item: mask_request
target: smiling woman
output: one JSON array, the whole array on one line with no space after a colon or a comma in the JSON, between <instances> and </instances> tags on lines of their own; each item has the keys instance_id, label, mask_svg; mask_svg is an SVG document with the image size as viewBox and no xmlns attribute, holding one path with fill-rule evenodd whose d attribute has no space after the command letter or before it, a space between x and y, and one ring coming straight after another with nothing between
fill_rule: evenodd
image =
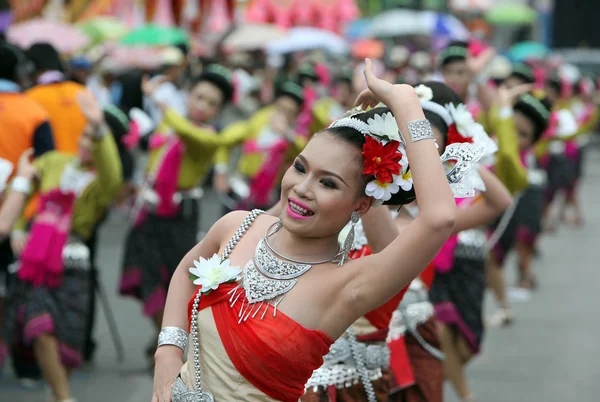
<instances>
[{"instance_id":1,"label":"smiling woman","mask_svg":"<svg viewBox=\"0 0 600 402\"><path fill-rule=\"evenodd\" d=\"M281 200L285 209L280 219L264 215L263 211L229 213L214 225L201 243L192 249L177 268L170 285L156 360L153 402L233 400L297 402L303 394L305 385L314 370L321 366L331 344L356 320L394 296L424 268L451 233L454 225L455 205L433 138L431 127L425 119L416 91L410 86L390 84L374 77L371 62L367 61L365 75L369 86L356 101L364 108L383 102L390 107L346 116L314 137L286 173L282 182ZM373 204L392 201L399 204L419 193L421 214L406 229L410 234L394 241L379 253L356 260L348 260L348 240L341 248L338 242L339 233L349 221L358 222L358 217L367 213ZM196 288L188 277L191 266L195 278L216 276L217 258L228 267L244 267L234 283L224 276L221 284ZM182 362L189 327L192 340L187 363ZM397 128L407 136L404 141ZM343 263L345 269L335 269Z\"/></svg>"}]
</instances>

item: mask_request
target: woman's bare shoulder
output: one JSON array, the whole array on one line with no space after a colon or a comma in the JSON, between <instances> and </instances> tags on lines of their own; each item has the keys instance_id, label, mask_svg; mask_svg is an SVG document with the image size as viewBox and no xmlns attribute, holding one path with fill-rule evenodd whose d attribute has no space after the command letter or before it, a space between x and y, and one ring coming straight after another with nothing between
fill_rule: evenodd
<instances>
[{"instance_id":1,"label":"woman's bare shoulder","mask_svg":"<svg viewBox=\"0 0 600 402\"><path fill-rule=\"evenodd\" d=\"M216 222L211 229L211 231L217 232L220 238L222 239L231 237L242 225L245 219L250 215L251 211L234 211L225 215ZM262 229L267 225L275 222L277 218L266 214L261 214L256 218L255 222L250 226L254 229L258 227Z\"/></svg>"}]
</instances>

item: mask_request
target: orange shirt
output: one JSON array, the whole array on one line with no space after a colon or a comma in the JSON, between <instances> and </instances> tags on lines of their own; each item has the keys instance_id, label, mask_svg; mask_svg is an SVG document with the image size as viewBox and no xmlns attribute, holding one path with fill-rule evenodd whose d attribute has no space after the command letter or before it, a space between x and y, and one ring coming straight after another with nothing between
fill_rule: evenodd
<instances>
[{"instance_id":1,"label":"orange shirt","mask_svg":"<svg viewBox=\"0 0 600 402\"><path fill-rule=\"evenodd\" d=\"M38 85L26 91L27 96L36 101L48 112L50 125L54 136L55 149L58 151L71 154L76 154L78 150L79 139L83 132L87 122L77 103L76 98L77 93L86 90L85 86L69 81L43 85Z\"/></svg>"},{"instance_id":2,"label":"orange shirt","mask_svg":"<svg viewBox=\"0 0 600 402\"><path fill-rule=\"evenodd\" d=\"M23 152L33 146L33 137L36 130L40 125L48 120L48 114L42 107L28 97L19 93L9 92L0 92L0 157L9 161L16 167L19 158ZM13 169L13 176L15 172Z\"/></svg>"}]
</instances>

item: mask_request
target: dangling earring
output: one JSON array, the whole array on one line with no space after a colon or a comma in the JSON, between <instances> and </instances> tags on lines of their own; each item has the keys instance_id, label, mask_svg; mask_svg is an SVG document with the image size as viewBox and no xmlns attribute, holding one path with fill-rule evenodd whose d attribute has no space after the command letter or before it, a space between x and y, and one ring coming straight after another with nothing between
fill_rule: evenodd
<instances>
[{"instance_id":1,"label":"dangling earring","mask_svg":"<svg viewBox=\"0 0 600 402\"><path fill-rule=\"evenodd\" d=\"M360 216L356 211L351 214L351 226L347 236L344 242L342 256L341 260L339 264L341 266L349 256L350 251L351 251L354 244L355 232L355 225L359 222Z\"/></svg>"}]
</instances>

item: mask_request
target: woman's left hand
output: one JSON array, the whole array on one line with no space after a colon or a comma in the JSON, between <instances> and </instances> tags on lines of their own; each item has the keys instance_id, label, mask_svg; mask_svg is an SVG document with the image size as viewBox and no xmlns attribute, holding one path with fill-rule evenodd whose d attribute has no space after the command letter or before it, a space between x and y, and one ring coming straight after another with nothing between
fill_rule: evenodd
<instances>
[{"instance_id":1,"label":"woman's left hand","mask_svg":"<svg viewBox=\"0 0 600 402\"><path fill-rule=\"evenodd\" d=\"M374 73L372 63L370 59L366 59L364 73L368 87L359 94L355 102L355 106L360 106L364 111L369 107L373 108L378 105L380 102L389 107L394 100L401 100L406 97L409 93L413 94L415 99L417 99L414 88L409 85L401 84L394 85L384 80L377 78Z\"/></svg>"},{"instance_id":2,"label":"woman's left hand","mask_svg":"<svg viewBox=\"0 0 600 402\"><path fill-rule=\"evenodd\" d=\"M77 101L82 112L89 123L95 127L98 127L103 124L104 120L104 114L103 110L99 107L93 95L88 91L82 91L77 94Z\"/></svg>"}]
</instances>

